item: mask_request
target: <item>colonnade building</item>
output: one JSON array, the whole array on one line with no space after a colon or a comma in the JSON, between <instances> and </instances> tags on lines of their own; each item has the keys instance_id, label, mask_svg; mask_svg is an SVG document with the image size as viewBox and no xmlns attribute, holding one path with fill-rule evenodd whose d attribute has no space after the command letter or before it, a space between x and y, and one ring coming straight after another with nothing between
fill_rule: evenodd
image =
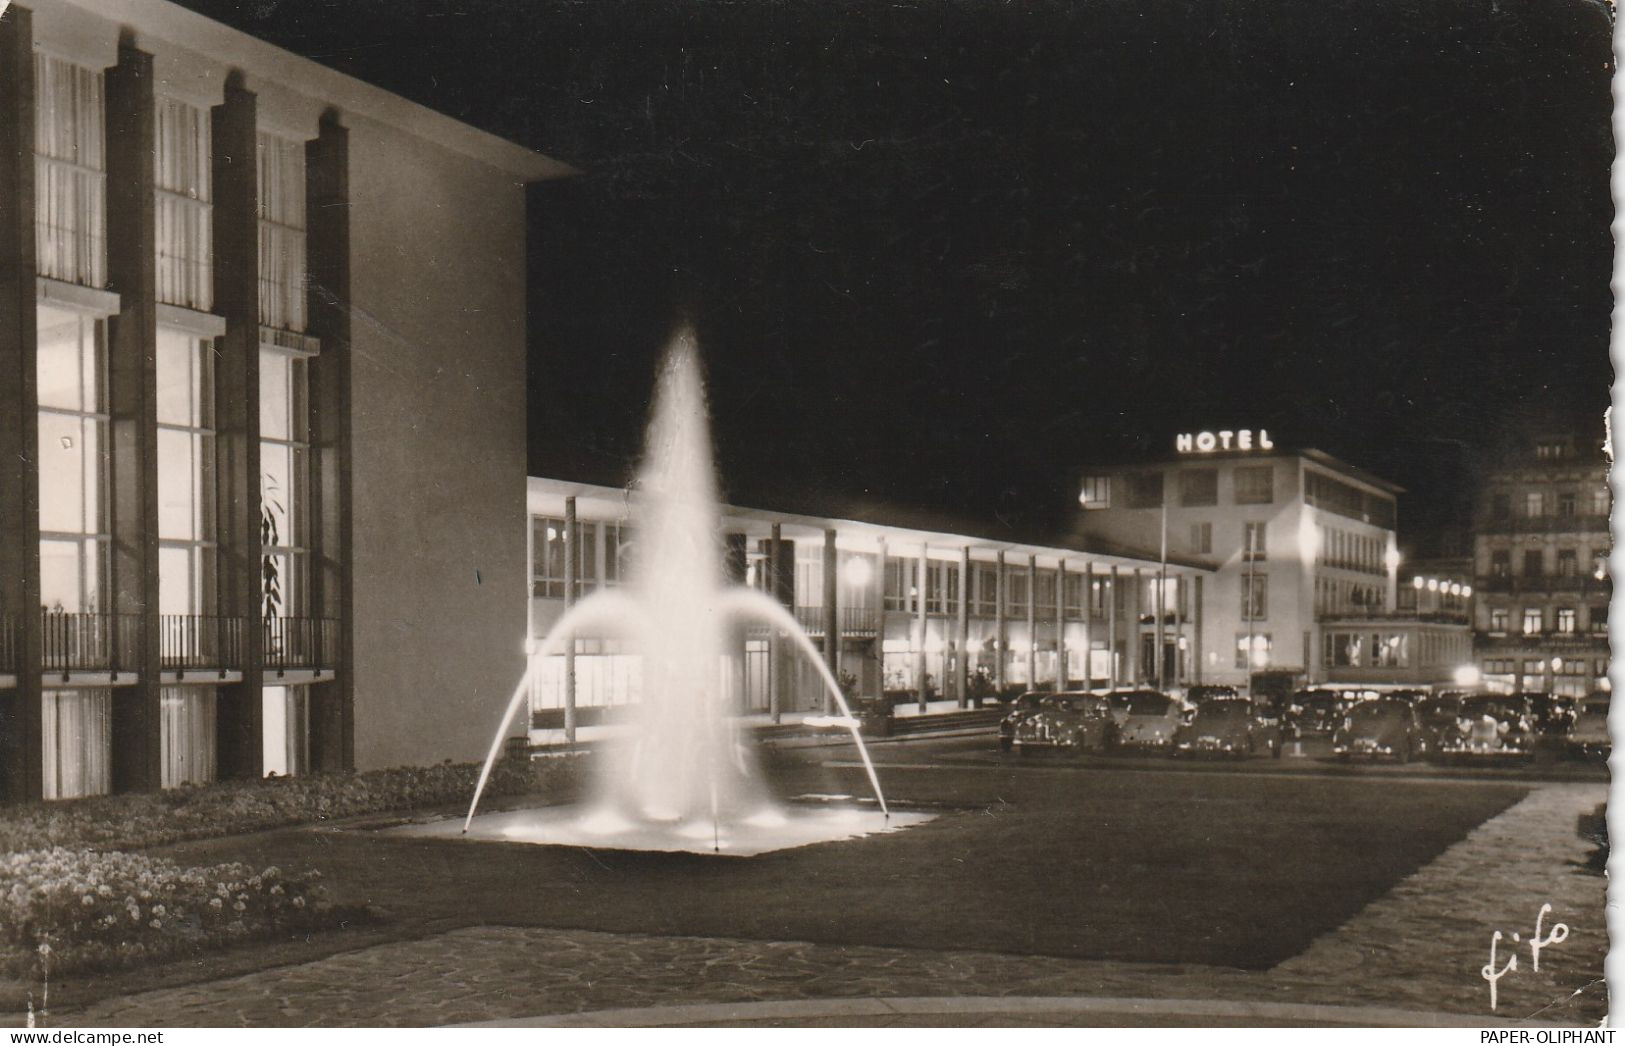
<instances>
[{"instance_id":1,"label":"colonnade building","mask_svg":"<svg viewBox=\"0 0 1625 1046\"><path fill-rule=\"evenodd\" d=\"M1163 656L1173 674L1196 674L1214 682L1246 686L1256 672L1282 673L1304 683L1324 682L1432 684L1451 681L1459 668L1472 663L1472 638L1465 613L1420 612L1414 600L1402 608L1396 591L1401 563L1396 540L1398 486L1319 450L1278 447L1265 429L1179 434L1172 457L1159 461L1086 469L1080 487L1079 534L1188 557L1214 571L1203 591L1204 640L1187 652L1163 641Z\"/></svg>"},{"instance_id":2,"label":"colonnade building","mask_svg":"<svg viewBox=\"0 0 1625 1046\"><path fill-rule=\"evenodd\" d=\"M936 527L885 509L821 516L723 505L720 536L731 581L768 591L793 613L854 697L960 706L1015 688L1106 687L1159 682L1142 637L1159 633L1176 649L1199 648L1204 635L1202 587L1213 568L1180 553L1161 561L1105 542L1036 543ZM532 640L539 641L576 598L624 583L637 544L625 489L531 476L529 483ZM583 634L569 658L552 656L534 667L531 699L533 730L562 730L568 721L590 727L607 708L640 700L640 656L613 637ZM735 706L747 715L826 712L826 694L816 669L765 628L738 635ZM1201 681L1199 661L1187 659L1160 681L1170 687ZM1162 625L1152 617L1158 588L1164 592Z\"/></svg>"},{"instance_id":3,"label":"colonnade building","mask_svg":"<svg viewBox=\"0 0 1625 1046\"><path fill-rule=\"evenodd\" d=\"M452 698L463 691L507 688L522 669L525 551L517 477L525 474L525 183L566 173L565 167L160 0L38 0L0 13L0 612L0 764L6 795L26 800L167 787L225 777L477 757L485 739Z\"/></svg>"}]
</instances>

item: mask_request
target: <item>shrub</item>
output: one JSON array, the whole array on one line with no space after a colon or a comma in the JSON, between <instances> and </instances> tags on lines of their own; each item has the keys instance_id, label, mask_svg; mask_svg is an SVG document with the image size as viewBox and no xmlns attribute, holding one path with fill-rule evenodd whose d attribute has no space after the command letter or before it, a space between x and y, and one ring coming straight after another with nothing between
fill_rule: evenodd
<instances>
[{"instance_id":1,"label":"shrub","mask_svg":"<svg viewBox=\"0 0 1625 1046\"><path fill-rule=\"evenodd\" d=\"M323 901L315 872L287 874L274 867L256 871L243 863L184 869L167 860L124 853L97 853L54 848L0 856L0 964L13 975L26 976L161 960L247 941L322 928L352 914L335 909Z\"/></svg>"},{"instance_id":2,"label":"shrub","mask_svg":"<svg viewBox=\"0 0 1625 1046\"><path fill-rule=\"evenodd\" d=\"M115 795L0 808L0 853L64 848L129 849L256 831L302 823L468 801L472 797L480 767L476 764L449 764L249 781L228 781L155 793ZM492 797L567 787L575 772L575 759L549 759L532 762L505 760L494 769L485 794Z\"/></svg>"}]
</instances>

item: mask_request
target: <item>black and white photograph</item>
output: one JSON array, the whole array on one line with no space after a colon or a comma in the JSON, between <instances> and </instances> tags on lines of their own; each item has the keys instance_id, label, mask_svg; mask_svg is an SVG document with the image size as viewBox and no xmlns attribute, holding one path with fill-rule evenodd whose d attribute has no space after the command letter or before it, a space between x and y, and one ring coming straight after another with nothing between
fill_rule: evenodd
<instances>
[{"instance_id":1,"label":"black and white photograph","mask_svg":"<svg viewBox=\"0 0 1625 1046\"><path fill-rule=\"evenodd\" d=\"M1593 0L0 0L0 1027L28 1030L342 1029L639 1028L1154 1029L1480 1028L1483 1042L1609 1043L1609 844L1614 3Z\"/></svg>"}]
</instances>

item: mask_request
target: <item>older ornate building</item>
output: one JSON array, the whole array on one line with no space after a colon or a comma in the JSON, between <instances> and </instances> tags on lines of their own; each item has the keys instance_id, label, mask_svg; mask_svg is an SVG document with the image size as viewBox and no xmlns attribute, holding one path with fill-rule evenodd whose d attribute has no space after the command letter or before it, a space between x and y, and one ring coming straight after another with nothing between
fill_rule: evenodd
<instances>
[{"instance_id":1,"label":"older ornate building","mask_svg":"<svg viewBox=\"0 0 1625 1046\"><path fill-rule=\"evenodd\" d=\"M1500 690L1538 690L1574 695L1608 687L1608 607L1612 589L1608 570L1610 496L1607 461L1600 446L1567 433L1539 437L1509 455L1484 481L1475 512L1476 633L1480 668L1486 684Z\"/></svg>"}]
</instances>

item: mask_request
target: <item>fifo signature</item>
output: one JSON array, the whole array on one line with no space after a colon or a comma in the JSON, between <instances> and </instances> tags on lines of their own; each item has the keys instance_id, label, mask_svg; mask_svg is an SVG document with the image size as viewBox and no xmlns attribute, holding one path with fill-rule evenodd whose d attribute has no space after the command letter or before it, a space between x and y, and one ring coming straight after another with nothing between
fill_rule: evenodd
<instances>
[{"instance_id":1,"label":"fifo signature","mask_svg":"<svg viewBox=\"0 0 1625 1046\"><path fill-rule=\"evenodd\" d=\"M1530 951L1531 969L1535 972L1539 972L1541 951L1549 946L1561 943L1567 939L1570 931L1567 925L1559 922L1552 925L1549 934L1543 937L1543 920L1552 911L1552 906L1548 903L1542 905L1535 922L1534 933L1527 943ZM1497 969L1497 949L1503 938L1502 932L1497 930L1493 933L1490 949L1489 961L1481 970L1481 975L1489 984L1490 999L1492 1011L1496 1009L1498 1000L1497 989L1498 981L1508 973L1518 969L1517 947L1509 954L1505 965ZM1514 945L1523 943L1519 933L1514 932L1510 937Z\"/></svg>"}]
</instances>

